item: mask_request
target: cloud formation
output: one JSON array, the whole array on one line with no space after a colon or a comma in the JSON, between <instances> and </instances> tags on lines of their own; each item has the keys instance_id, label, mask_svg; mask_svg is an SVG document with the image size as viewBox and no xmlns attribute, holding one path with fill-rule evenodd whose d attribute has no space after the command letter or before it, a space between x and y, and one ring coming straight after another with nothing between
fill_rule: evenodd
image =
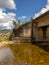
<instances>
[{"instance_id":1,"label":"cloud formation","mask_svg":"<svg viewBox=\"0 0 49 65\"><path fill-rule=\"evenodd\" d=\"M43 14L49 10L49 0L47 0L47 5L46 3L45 8L42 8L40 12L36 13L34 17L32 18L34 19L38 17Z\"/></svg>"},{"instance_id":2,"label":"cloud formation","mask_svg":"<svg viewBox=\"0 0 49 65\"><path fill-rule=\"evenodd\" d=\"M7 13L7 14L2 11L0 11L0 15L1 13L0 18L0 28L1 26L1 25L5 27L1 27L3 28L6 27L6 29L11 29L11 28L13 25L13 20L15 20L16 22L15 16L16 18L16 14L12 12L11 13Z\"/></svg>"},{"instance_id":3,"label":"cloud formation","mask_svg":"<svg viewBox=\"0 0 49 65\"><path fill-rule=\"evenodd\" d=\"M16 15L16 14L12 12L5 13L6 9L6 8L11 9L16 9L16 4L15 6L14 0L0 0L0 29L11 29L13 26L12 21L17 19L15 19Z\"/></svg>"},{"instance_id":4,"label":"cloud formation","mask_svg":"<svg viewBox=\"0 0 49 65\"><path fill-rule=\"evenodd\" d=\"M16 7L14 0L0 0L0 8L2 8L5 9L3 8L15 9Z\"/></svg>"},{"instance_id":5,"label":"cloud formation","mask_svg":"<svg viewBox=\"0 0 49 65\"><path fill-rule=\"evenodd\" d=\"M18 19L24 19L28 16L20 16L22 17L18 17Z\"/></svg>"}]
</instances>

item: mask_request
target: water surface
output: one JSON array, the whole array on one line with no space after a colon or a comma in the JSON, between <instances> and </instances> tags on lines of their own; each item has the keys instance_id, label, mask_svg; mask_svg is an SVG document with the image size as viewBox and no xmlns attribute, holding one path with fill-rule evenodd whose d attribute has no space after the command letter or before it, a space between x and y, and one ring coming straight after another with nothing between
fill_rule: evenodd
<instances>
[{"instance_id":1,"label":"water surface","mask_svg":"<svg viewBox=\"0 0 49 65\"><path fill-rule=\"evenodd\" d=\"M4 47L0 48L0 65L12 65L14 60L14 56L13 53L9 47Z\"/></svg>"}]
</instances>

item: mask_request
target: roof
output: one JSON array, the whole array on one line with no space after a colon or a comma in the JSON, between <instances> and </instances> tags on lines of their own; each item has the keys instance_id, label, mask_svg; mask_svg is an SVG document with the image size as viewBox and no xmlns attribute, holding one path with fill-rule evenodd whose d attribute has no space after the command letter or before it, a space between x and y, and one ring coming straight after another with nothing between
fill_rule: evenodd
<instances>
[{"instance_id":1,"label":"roof","mask_svg":"<svg viewBox=\"0 0 49 65\"><path fill-rule=\"evenodd\" d=\"M23 24L22 24L17 28L16 29L16 30L23 27L25 25L29 24L30 22L31 21L27 22Z\"/></svg>"},{"instance_id":2,"label":"roof","mask_svg":"<svg viewBox=\"0 0 49 65\"><path fill-rule=\"evenodd\" d=\"M30 21L27 22L22 24L21 26L25 25L30 23Z\"/></svg>"},{"instance_id":3,"label":"roof","mask_svg":"<svg viewBox=\"0 0 49 65\"><path fill-rule=\"evenodd\" d=\"M49 11L46 12L38 17L32 20L36 20L42 18L40 17L45 17L43 16L49 15Z\"/></svg>"},{"instance_id":4,"label":"roof","mask_svg":"<svg viewBox=\"0 0 49 65\"><path fill-rule=\"evenodd\" d=\"M33 19L33 21L41 18L42 17L47 16L45 15L49 15L49 11L47 11L47 12L41 15L35 19ZM21 28L21 27L30 23L32 22L30 21L28 22L27 22L19 26L17 29Z\"/></svg>"}]
</instances>

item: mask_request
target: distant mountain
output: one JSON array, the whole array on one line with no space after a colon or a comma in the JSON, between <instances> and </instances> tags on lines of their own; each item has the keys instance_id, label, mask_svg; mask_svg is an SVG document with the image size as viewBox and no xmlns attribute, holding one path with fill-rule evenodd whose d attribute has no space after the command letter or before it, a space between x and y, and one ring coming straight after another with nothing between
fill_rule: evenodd
<instances>
[{"instance_id":1,"label":"distant mountain","mask_svg":"<svg viewBox=\"0 0 49 65\"><path fill-rule=\"evenodd\" d=\"M0 33L7 33L10 32L8 33L12 32L12 29L2 29L4 30L0 30Z\"/></svg>"}]
</instances>

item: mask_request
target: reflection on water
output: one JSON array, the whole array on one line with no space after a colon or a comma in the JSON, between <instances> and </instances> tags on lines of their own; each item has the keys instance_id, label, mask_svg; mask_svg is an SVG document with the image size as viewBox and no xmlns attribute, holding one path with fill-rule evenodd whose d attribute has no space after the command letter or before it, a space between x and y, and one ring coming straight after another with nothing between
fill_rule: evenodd
<instances>
[{"instance_id":1,"label":"reflection on water","mask_svg":"<svg viewBox=\"0 0 49 65\"><path fill-rule=\"evenodd\" d=\"M41 64L39 65L41 65L42 62L43 64L44 65L44 64L49 65L49 52L47 52L44 50L36 46L31 44L32 43L27 44L29 43L23 43L21 44L13 44L8 46L10 47L4 47L0 48L0 65L34 65L32 64L37 65ZM13 56L13 54L14 54L14 55Z\"/></svg>"},{"instance_id":2,"label":"reflection on water","mask_svg":"<svg viewBox=\"0 0 49 65\"><path fill-rule=\"evenodd\" d=\"M8 47L2 47L4 48L0 48L0 65L12 65L13 64L14 56L10 48Z\"/></svg>"}]
</instances>

